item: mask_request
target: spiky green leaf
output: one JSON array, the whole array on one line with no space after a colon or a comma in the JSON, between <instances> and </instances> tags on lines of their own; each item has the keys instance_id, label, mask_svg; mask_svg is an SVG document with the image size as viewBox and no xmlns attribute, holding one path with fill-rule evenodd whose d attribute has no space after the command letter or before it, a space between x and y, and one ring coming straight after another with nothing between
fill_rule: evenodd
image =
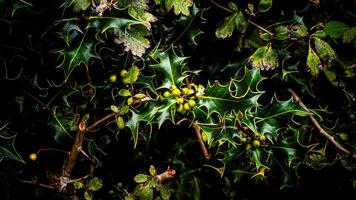
<instances>
[{"instance_id":1,"label":"spiky green leaf","mask_svg":"<svg viewBox=\"0 0 356 200\"><path fill-rule=\"evenodd\" d=\"M173 50L169 50L171 51L161 52L156 55L156 57L159 61L159 63L151 66L157 69L162 73L163 77L162 84L159 88L168 88L172 85L176 85L177 87L181 86L185 77L183 73L184 62L186 59L186 57L181 57L177 56Z\"/></svg>"},{"instance_id":2,"label":"spiky green leaf","mask_svg":"<svg viewBox=\"0 0 356 200\"><path fill-rule=\"evenodd\" d=\"M62 55L63 59L63 60L59 67L63 68L63 69L65 73L65 81L67 81L74 69L80 65L81 64L85 64L83 65L87 66L90 59L92 58L96 58L97 56L95 55L94 48L94 41L89 37L87 37L87 33L85 33L78 44L74 44L71 46L60 51L58 52Z\"/></svg>"},{"instance_id":3,"label":"spiky green leaf","mask_svg":"<svg viewBox=\"0 0 356 200\"><path fill-rule=\"evenodd\" d=\"M0 163L5 157L19 162L25 163L25 162L17 152L15 148L15 140L17 135L15 134L10 134L6 127L8 125L6 124L0 128Z\"/></svg>"}]
</instances>

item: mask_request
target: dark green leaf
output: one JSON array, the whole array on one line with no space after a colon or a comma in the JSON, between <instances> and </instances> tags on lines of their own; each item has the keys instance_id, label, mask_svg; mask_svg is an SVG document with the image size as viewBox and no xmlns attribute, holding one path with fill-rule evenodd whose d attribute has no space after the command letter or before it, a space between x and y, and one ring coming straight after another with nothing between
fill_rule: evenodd
<instances>
[{"instance_id":1,"label":"dark green leaf","mask_svg":"<svg viewBox=\"0 0 356 200\"><path fill-rule=\"evenodd\" d=\"M248 22L243 12L239 11L240 12L235 13L228 17L224 19L222 24L216 29L215 34L217 38L225 38L230 37L235 29L242 33L244 33L245 32L248 25Z\"/></svg>"},{"instance_id":2,"label":"dark green leaf","mask_svg":"<svg viewBox=\"0 0 356 200\"><path fill-rule=\"evenodd\" d=\"M273 0L260 0L259 4L258 5L258 11L261 12L266 12L271 9Z\"/></svg>"},{"instance_id":3,"label":"dark green leaf","mask_svg":"<svg viewBox=\"0 0 356 200\"><path fill-rule=\"evenodd\" d=\"M348 43L352 42L352 41L356 36L356 26L353 27L345 31L342 37L343 43Z\"/></svg>"},{"instance_id":4,"label":"dark green leaf","mask_svg":"<svg viewBox=\"0 0 356 200\"><path fill-rule=\"evenodd\" d=\"M161 52L156 55L155 55L159 61L159 63L151 66L159 70L163 75L163 82L161 86L158 88L168 88L172 85L176 85L178 87L182 85L183 81L186 76L183 73L184 62L186 59L186 57L181 57L177 56L173 50L171 50L167 52Z\"/></svg>"},{"instance_id":5,"label":"dark green leaf","mask_svg":"<svg viewBox=\"0 0 356 200\"><path fill-rule=\"evenodd\" d=\"M59 67L63 68L65 73L65 80L66 82L73 71L76 67L83 63L87 66L90 59L92 58L96 58L97 56L95 55L94 48L94 41L89 37L87 37L87 33L85 33L82 38L79 44L73 45L70 47L64 49L59 52L63 57L63 60Z\"/></svg>"},{"instance_id":6,"label":"dark green leaf","mask_svg":"<svg viewBox=\"0 0 356 200\"><path fill-rule=\"evenodd\" d=\"M280 25L282 26L278 26L274 28L274 39L279 40L286 40L290 38L289 33L289 28L286 26Z\"/></svg>"},{"instance_id":7,"label":"dark green leaf","mask_svg":"<svg viewBox=\"0 0 356 200\"><path fill-rule=\"evenodd\" d=\"M134 177L134 181L137 183L143 183L147 181L148 181L149 176L144 174L138 174Z\"/></svg>"},{"instance_id":8,"label":"dark green leaf","mask_svg":"<svg viewBox=\"0 0 356 200\"><path fill-rule=\"evenodd\" d=\"M329 21L325 26L324 31L333 38L339 38L347 31L349 27L345 23L338 21Z\"/></svg>"}]
</instances>

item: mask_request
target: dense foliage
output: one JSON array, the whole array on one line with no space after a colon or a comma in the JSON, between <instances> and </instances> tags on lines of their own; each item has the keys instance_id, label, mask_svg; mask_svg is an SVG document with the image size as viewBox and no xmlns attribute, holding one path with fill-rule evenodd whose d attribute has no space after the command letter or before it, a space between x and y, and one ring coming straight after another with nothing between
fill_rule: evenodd
<instances>
[{"instance_id":1,"label":"dense foliage","mask_svg":"<svg viewBox=\"0 0 356 200\"><path fill-rule=\"evenodd\" d=\"M36 199L203 199L215 197L220 199L261 198L270 193L279 192L314 191L314 196L334 192L351 193L356 186L356 119L356 78L356 19L356 1L331 0L288 1L276 0L225 1L161 0L66 0L62 1L26 0L0 0L0 69L2 100L0 126L0 169L1 199L19 199L21 195Z\"/></svg>"}]
</instances>

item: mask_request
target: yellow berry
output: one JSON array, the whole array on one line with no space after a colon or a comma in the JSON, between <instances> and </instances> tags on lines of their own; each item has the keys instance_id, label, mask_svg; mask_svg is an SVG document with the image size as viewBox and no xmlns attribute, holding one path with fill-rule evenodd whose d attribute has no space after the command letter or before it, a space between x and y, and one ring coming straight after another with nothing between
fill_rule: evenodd
<instances>
[{"instance_id":1,"label":"yellow berry","mask_svg":"<svg viewBox=\"0 0 356 200\"><path fill-rule=\"evenodd\" d=\"M128 76L128 71L124 69L120 71L120 75L123 79L124 78Z\"/></svg>"},{"instance_id":2,"label":"yellow berry","mask_svg":"<svg viewBox=\"0 0 356 200\"><path fill-rule=\"evenodd\" d=\"M266 136L265 135L261 135L259 139L260 139L261 142L264 142L266 140Z\"/></svg>"},{"instance_id":3,"label":"yellow berry","mask_svg":"<svg viewBox=\"0 0 356 200\"><path fill-rule=\"evenodd\" d=\"M186 111L190 111L191 108L188 103L184 103L183 107L184 105L184 110Z\"/></svg>"},{"instance_id":4,"label":"yellow berry","mask_svg":"<svg viewBox=\"0 0 356 200\"><path fill-rule=\"evenodd\" d=\"M260 141L258 140L254 140L253 143L252 143L255 148L259 148L260 144Z\"/></svg>"},{"instance_id":5,"label":"yellow berry","mask_svg":"<svg viewBox=\"0 0 356 200\"><path fill-rule=\"evenodd\" d=\"M185 87L186 88L182 88L182 90L183 94L187 95L189 90L189 89Z\"/></svg>"},{"instance_id":6,"label":"yellow berry","mask_svg":"<svg viewBox=\"0 0 356 200\"><path fill-rule=\"evenodd\" d=\"M184 110L183 106L184 105L180 104L177 109L177 113L178 112L182 113Z\"/></svg>"},{"instance_id":7,"label":"yellow berry","mask_svg":"<svg viewBox=\"0 0 356 200\"><path fill-rule=\"evenodd\" d=\"M250 151L251 147L252 148L251 144L247 144L245 148L246 151Z\"/></svg>"},{"instance_id":8,"label":"yellow berry","mask_svg":"<svg viewBox=\"0 0 356 200\"><path fill-rule=\"evenodd\" d=\"M118 116L117 120L116 123L117 121L117 126L120 130L124 128L125 126L124 120L123 120L122 116Z\"/></svg>"},{"instance_id":9,"label":"yellow berry","mask_svg":"<svg viewBox=\"0 0 356 200\"><path fill-rule=\"evenodd\" d=\"M127 104L130 105L133 103L133 98L131 97L127 99Z\"/></svg>"},{"instance_id":10,"label":"yellow berry","mask_svg":"<svg viewBox=\"0 0 356 200\"><path fill-rule=\"evenodd\" d=\"M246 143L247 142L247 138L246 137L242 137L241 140L242 143Z\"/></svg>"},{"instance_id":11,"label":"yellow berry","mask_svg":"<svg viewBox=\"0 0 356 200\"><path fill-rule=\"evenodd\" d=\"M172 94L175 96L179 96L180 94L180 90L176 88L177 89L173 89Z\"/></svg>"},{"instance_id":12,"label":"yellow berry","mask_svg":"<svg viewBox=\"0 0 356 200\"><path fill-rule=\"evenodd\" d=\"M196 102L194 100L190 99L189 101L188 99L188 104L190 107L194 107L196 104Z\"/></svg>"},{"instance_id":13,"label":"yellow berry","mask_svg":"<svg viewBox=\"0 0 356 200\"><path fill-rule=\"evenodd\" d=\"M37 154L35 153L33 153L29 155L29 159L33 161L37 160Z\"/></svg>"},{"instance_id":14,"label":"yellow berry","mask_svg":"<svg viewBox=\"0 0 356 200\"><path fill-rule=\"evenodd\" d=\"M195 93L196 92L192 89L188 89L188 91L187 95L191 95Z\"/></svg>"},{"instance_id":15,"label":"yellow berry","mask_svg":"<svg viewBox=\"0 0 356 200\"><path fill-rule=\"evenodd\" d=\"M168 91L165 91L163 95L166 99L167 98L172 94Z\"/></svg>"},{"instance_id":16,"label":"yellow berry","mask_svg":"<svg viewBox=\"0 0 356 200\"><path fill-rule=\"evenodd\" d=\"M175 90L176 89L178 88L174 85L171 85L169 89L171 91Z\"/></svg>"},{"instance_id":17,"label":"yellow berry","mask_svg":"<svg viewBox=\"0 0 356 200\"><path fill-rule=\"evenodd\" d=\"M184 103L184 99L180 97L176 97L176 103L179 104L183 104Z\"/></svg>"},{"instance_id":18,"label":"yellow berry","mask_svg":"<svg viewBox=\"0 0 356 200\"><path fill-rule=\"evenodd\" d=\"M112 74L109 78L110 82L112 82L112 83L117 81L117 76L114 74Z\"/></svg>"}]
</instances>

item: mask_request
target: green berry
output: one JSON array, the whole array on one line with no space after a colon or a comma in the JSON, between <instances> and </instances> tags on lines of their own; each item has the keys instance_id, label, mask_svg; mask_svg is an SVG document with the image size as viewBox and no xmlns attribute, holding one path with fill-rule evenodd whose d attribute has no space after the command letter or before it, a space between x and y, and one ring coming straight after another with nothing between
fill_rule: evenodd
<instances>
[{"instance_id":1,"label":"green berry","mask_svg":"<svg viewBox=\"0 0 356 200\"><path fill-rule=\"evenodd\" d=\"M247 142L247 138L246 137L242 137L241 140L242 143L246 143Z\"/></svg>"},{"instance_id":2,"label":"green berry","mask_svg":"<svg viewBox=\"0 0 356 200\"><path fill-rule=\"evenodd\" d=\"M184 110L184 106L181 104L180 104L177 109L177 112L182 113Z\"/></svg>"},{"instance_id":3,"label":"green berry","mask_svg":"<svg viewBox=\"0 0 356 200\"><path fill-rule=\"evenodd\" d=\"M188 103L184 103L183 107L184 105L184 108L185 111L190 111L191 109L191 108Z\"/></svg>"},{"instance_id":4,"label":"green berry","mask_svg":"<svg viewBox=\"0 0 356 200\"><path fill-rule=\"evenodd\" d=\"M124 128L125 126L124 120L123 120L122 116L118 116L117 121L117 126L120 130Z\"/></svg>"},{"instance_id":5,"label":"green berry","mask_svg":"<svg viewBox=\"0 0 356 200\"><path fill-rule=\"evenodd\" d=\"M163 95L166 99L167 98L172 94L168 91L165 91Z\"/></svg>"},{"instance_id":6,"label":"green berry","mask_svg":"<svg viewBox=\"0 0 356 200\"><path fill-rule=\"evenodd\" d=\"M182 91L184 95L187 95L189 90L189 89L185 87L181 89L183 90Z\"/></svg>"},{"instance_id":7,"label":"green berry","mask_svg":"<svg viewBox=\"0 0 356 200\"><path fill-rule=\"evenodd\" d=\"M188 104L190 107L194 107L196 104L195 100L190 99L189 101L188 99Z\"/></svg>"},{"instance_id":8,"label":"green berry","mask_svg":"<svg viewBox=\"0 0 356 200\"><path fill-rule=\"evenodd\" d=\"M250 151L252 147L251 144L247 144L245 148L246 151Z\"/></svg>"},{"instance_id":9,"label":"green berry","mask_svg":"<svg viewBox=\"0 0 356 200\"><path fill-rule=\"evenodd\" d=\"M260 141L258 140L254 140L253 143L252 143L255 148L259 148L260 144Z\"/></svg>"},{"instance_id":10,"label":"green berry","mask_svg":"<svg viewBox=\"0 0 356 200\"><path fill-rule=\"evenodd\" d=\"M176 89L178 88L174 85L171 85L169 89L171 91L175 90Z\"/></svg>"},{"instance_id":11,"label":"green berry","mask_svg":"<svg viewBox=\"0 0 356 200\"><path fill-rule=\"evenodd\" d=\"M180 97L176 97L176 103L179 104L183 104L184 103L184 99Z\"/></svg>"},{"instance_id":12,"label":"green berry","mask_svg":"<svg viewBox=\"0 0 356 200\"><path fill-rule=\"evenodd\" d=\"M266 140L266 136L265 135L261 135L259 138L260 141L263 142Z\"/></svg>"},{"instance_id":13,"label":"green berry","mask_svg":"<svg viewBox=\"0 0 356 200\"><path fill-rule=\"evenodd\" d=\"M196 92L192 89L188 89L188 91L187 95L191 95L195 93Z\"/></svg>"},{"instance_id":14,"label":"green berry","mask_svg":"<svg viewBox=\"0 0 356 200\"><path fill-rule=\"evenodd\" d=\"M172 94L175 96L179 96L180 94L180 90L176 88L177 89L173 89L172 92Z\"/></svg>"},{"instance_id":15,"label":"green berry","mask_svg":"<svg viewBox=\"0 0 356 200\"><path fill-rule=\"evenodd\" d=\"M128 71L124 69L120 71L120 75L123 79L124 78L128 76Z\"/></svg>"},{"instance_id":16,"label":"green berry","mask_svg":"<svg viewBox=\"0 0 356 200\"><path fill-rule=\"evenodd\" d=\"M114 74L112 74L109 78L110 82L112 82L112 83L117 81L117 76Z\"/></svg>"}]
</instances>

